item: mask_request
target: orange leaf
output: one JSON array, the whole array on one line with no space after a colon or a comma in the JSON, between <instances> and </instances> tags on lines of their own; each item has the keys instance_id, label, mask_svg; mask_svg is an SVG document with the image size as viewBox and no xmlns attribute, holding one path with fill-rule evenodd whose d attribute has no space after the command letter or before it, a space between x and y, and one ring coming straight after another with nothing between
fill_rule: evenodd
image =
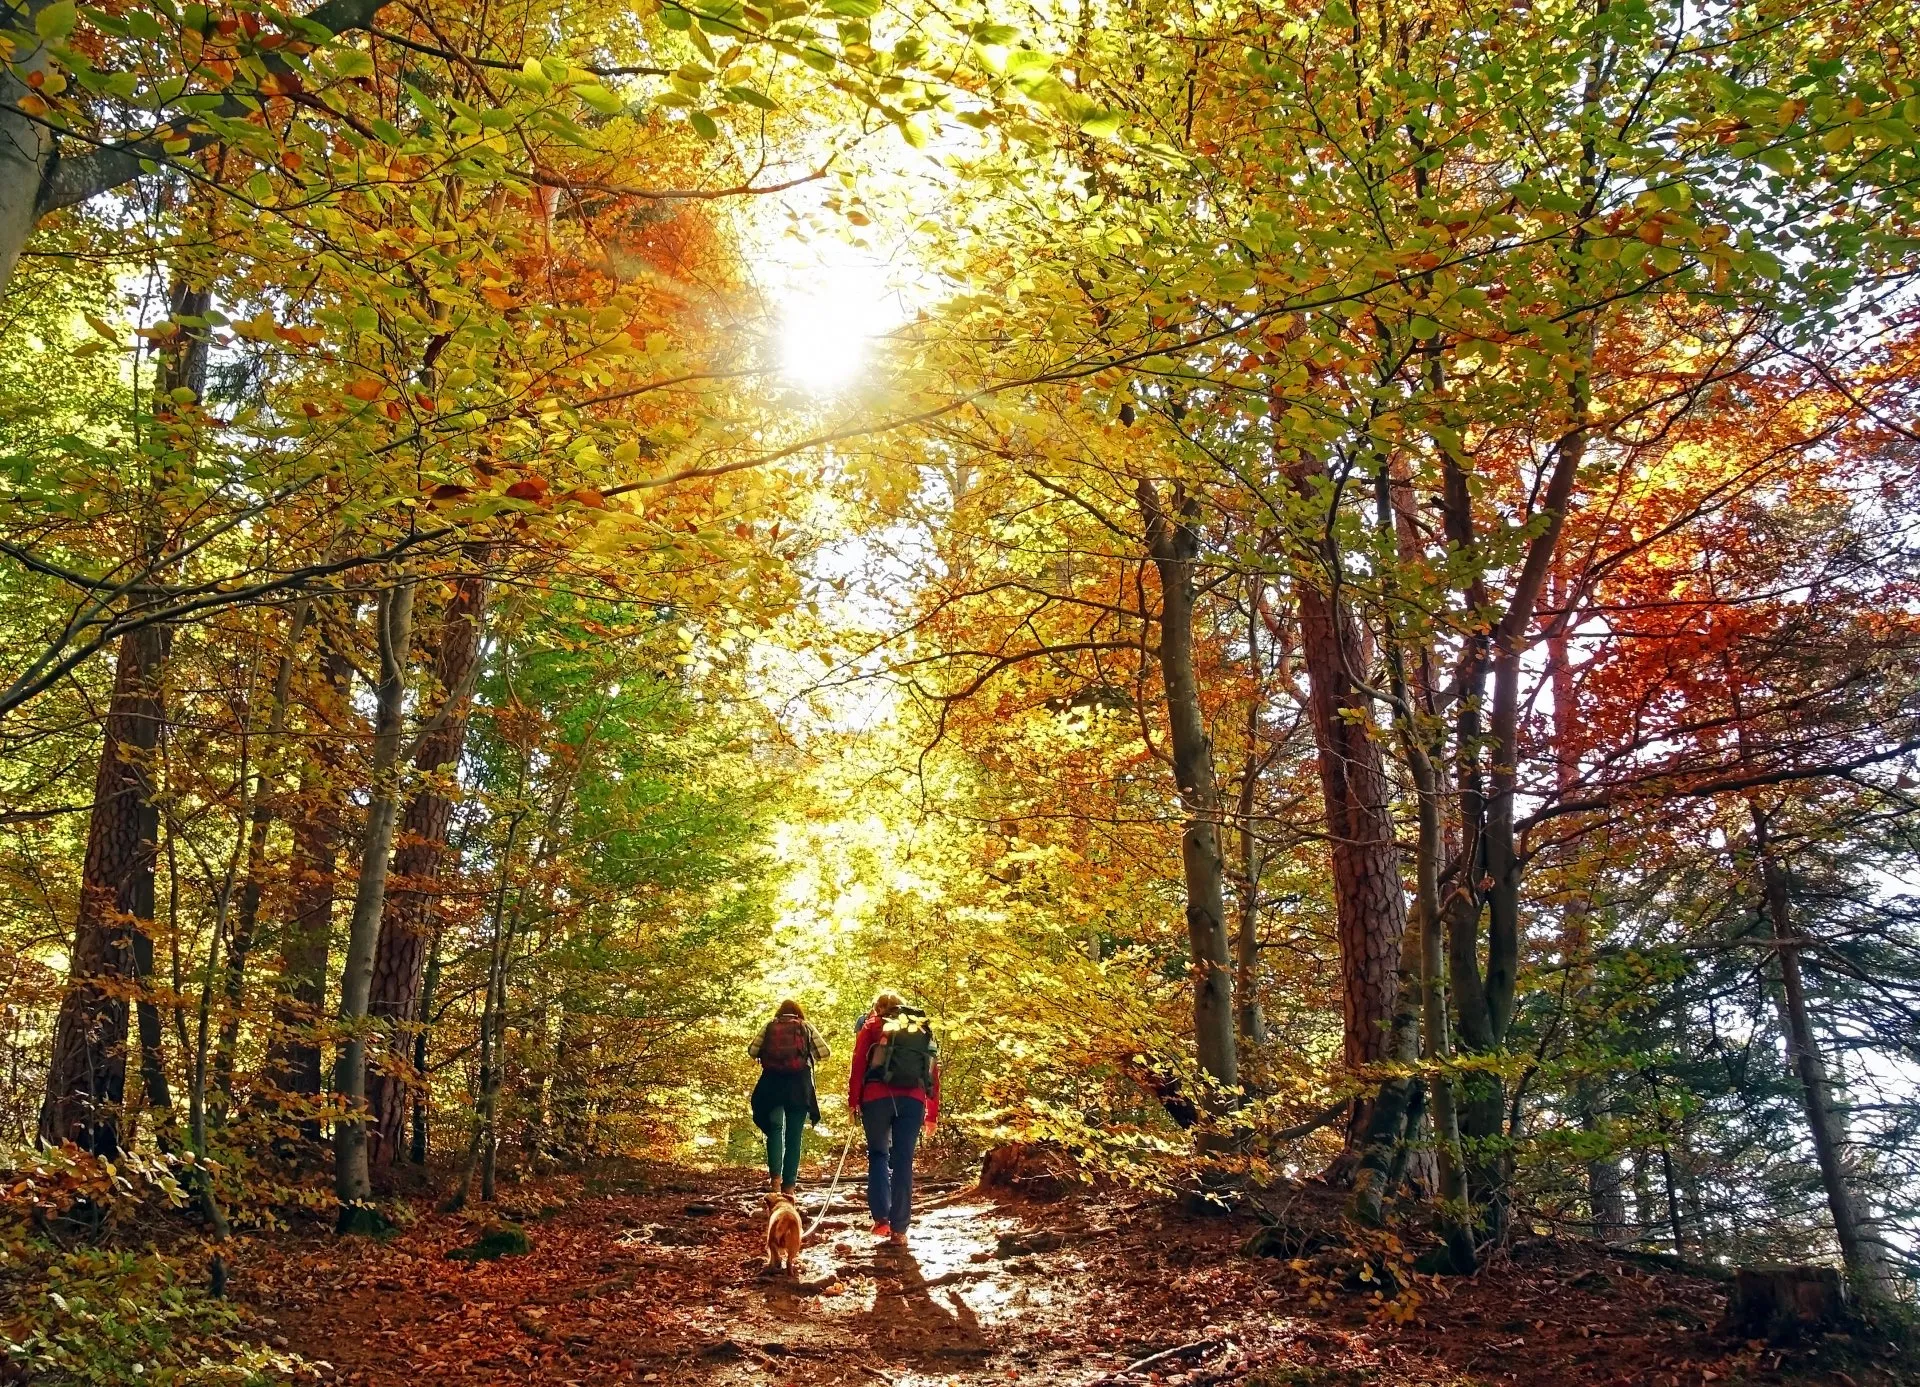
<instances>
[{"instance_id":1,"label":"orange leaf","mask_svg":"<svg viewBox=\"0 0 1920 1387\"><path fill-rule=\"evenodd\" d=\"M372 401L384 390L384 383L377 379L369 377L354 382L346 387L347 393L357 399L364 401Z\"/></svg>"}]
</instances>

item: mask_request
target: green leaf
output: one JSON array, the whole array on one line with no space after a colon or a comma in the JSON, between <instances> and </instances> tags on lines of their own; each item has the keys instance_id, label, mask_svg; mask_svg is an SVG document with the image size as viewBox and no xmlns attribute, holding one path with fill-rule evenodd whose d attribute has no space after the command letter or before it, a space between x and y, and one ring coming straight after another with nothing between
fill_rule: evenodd
<instances>
[{"instance_id":1,"label":"green leaf","mask_svg":"<svg viewBox=\"0 0 1920 1387\"><path fill-rule=\"evenodd\" d=\"M660 13L661 22L667 29L678 32L685 32L691 28L691 17L685 10L671 6L664 6Z\"/></svg>"},{"instance_id":2,"label":"green leaf","mask_svg":"<svg viewBox=\"0 0 1920 1387\"><path fill-rule=\"evenodd\" d=\"M719 132L717 124L711 115L704 111L697 110L690 112L689 121L695 130L704 138L708 140L717 139Z\"/></svg>"},{"instance_id":3,"label":"green leaf","mask_svg":"<svg viewBox=\"0 0 1920 1387\"><path fill-rule=\"evenodd\" d=\"M778 109L778 103L771 98L751 87L743 85L736 85L726 89L728 95L738 100L762 110L773 111Z\"/></svg>"},{"instance_id":4,"label":"green leaf","mask_svg":"<svg viewBox=\"0 0 1920 1387\"><path fill-rule=\"evenodd\" d=\"M1095 138L1110 139L1117 136L1123 124L1123 116L1119 111L1099 110L1081 118L1078 125L1083 132Z\"/></svg>"},{"instance_id":5,"label":"green leaf","mask_svg":"<svg viewBox=\"0 0 1920 1387\"><path fill-rule=\"evenodd\" d=\"M601 85L596 83L577 88L575 93L581 101L592 109L606 115L619 115L625 111L625 103L621 97Z\"/></svg>"},{"instance_id":6,"label":"green leaf","mask_svg":"<svg viewBox=\"0 0 1920 1387\"><path fill-rule=\"evenodd\" d=\"M73 0L59 0L59 3L52 4L35 16L34 25L36 32L41 39L51 41L63 40L71 34L77 22L77 9Z\"/></svg>"},{"instance_id":7,"label":"green leaf","mask_svg":"<svg viewBox=\"0 0 1920 1387\"><path fill-rule=\"evenodd\" d=\"M1008 53L1004 70L1010 81L1036 80L1043 75L1052 67L1053 61L1051 55L1024 49Z\"/></svg>"},{"instance_id":8,"label":"green leaf","mask_svg":"<svg viewBox=\"0 0 1920 1387\"><path fill-rule=\"evenodd\" d=\"M354 48L339 48L332 53L332 68L339 78L371 78L376 70L369 54Z\"/></svg>"}]
</instances>

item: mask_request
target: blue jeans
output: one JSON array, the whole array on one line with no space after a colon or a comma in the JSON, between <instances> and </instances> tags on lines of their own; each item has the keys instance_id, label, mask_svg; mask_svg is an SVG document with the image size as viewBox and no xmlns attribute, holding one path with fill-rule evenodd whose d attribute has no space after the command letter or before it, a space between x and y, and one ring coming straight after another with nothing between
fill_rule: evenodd
<instances>
[{"instance_id":1,"label":"blue jeans","mask_svg":"<svg viewBox=\"0 0 1920 1387\"><path fill-rule=\"evenodd\" d=\"M923 1101L913 1098L881 1098L862 1104L862 1119L868 1154L868 1203L873 1222L888 1224L895 1234L906 1232L911 1214L913 1160L927 1110Z\"/></svg>"}]
</instances>

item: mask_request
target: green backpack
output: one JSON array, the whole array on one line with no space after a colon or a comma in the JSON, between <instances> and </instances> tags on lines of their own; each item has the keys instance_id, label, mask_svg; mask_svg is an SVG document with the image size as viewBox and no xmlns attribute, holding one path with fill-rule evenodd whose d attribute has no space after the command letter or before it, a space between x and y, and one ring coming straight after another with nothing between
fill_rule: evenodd
<instances>
[{"instance_id":1,"label":"green backpack","mask_svg":"<svg viewBox=\"0 0 1920 1387\"><path fill-rule=\"evenodd\" d=\"M903 1089L930 1089L938 1050L926 1013L913 1008L903 1007L884 1022L881 1035L869 1049L865 1080Z\"/></svg>"}]
</instances>

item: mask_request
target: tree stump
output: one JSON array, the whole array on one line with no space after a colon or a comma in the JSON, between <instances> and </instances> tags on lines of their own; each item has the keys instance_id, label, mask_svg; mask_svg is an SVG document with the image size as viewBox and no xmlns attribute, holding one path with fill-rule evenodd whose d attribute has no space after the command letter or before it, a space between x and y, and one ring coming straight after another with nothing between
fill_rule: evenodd
<instances>
[{"instance_id":1,"label":"tree stump","mask_svg":"<svg viewBox=\"0 0 1920 1387\"><path fill-rule=\"evenodd\" d=\"M1848 1316L1847 1285L1837 1269L1823 1266L1764 1266L1737 1269L1729 1301L1726 1329L1742 1338L1764 1338L1778 1345L1841 1326Z\"/></svg>"}]
</instances>

